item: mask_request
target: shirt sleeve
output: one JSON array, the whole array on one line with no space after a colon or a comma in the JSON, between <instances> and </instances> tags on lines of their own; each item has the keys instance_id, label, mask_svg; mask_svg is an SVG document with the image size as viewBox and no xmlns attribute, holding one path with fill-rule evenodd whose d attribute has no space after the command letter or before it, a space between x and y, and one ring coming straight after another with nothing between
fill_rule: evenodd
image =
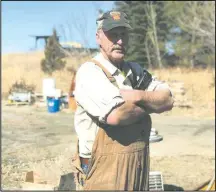
<instances>
[{"instance_id":1,"label":"shirt sleeve","mask_svg":"<svg viewBox=\"0 0 216 192\"><path fill-rule=\"evenodd\" d=\"M162 90L169 90L172 96L172 92L171 89L167 83L160 81L154 76L152 76L152 81L149 86L148 85L147 91Z\"/></svg>"},{"instance_id":2,"label":"shirt sleeve","mask_svg":"<svg viewBox=\"0 0 216 192\"><path fill-rule=\"evenodd\" d=\"M93 63L89 62L83 64L78 71L76 77L76 84L74 93L76 101L83 107L86 112L95 117L99 119L100 122L106 123L106 119L109 113L117 106L125 102L120 94L120 93L119 89L112 84L101 69Z\"/></svg>"}]
</instances>

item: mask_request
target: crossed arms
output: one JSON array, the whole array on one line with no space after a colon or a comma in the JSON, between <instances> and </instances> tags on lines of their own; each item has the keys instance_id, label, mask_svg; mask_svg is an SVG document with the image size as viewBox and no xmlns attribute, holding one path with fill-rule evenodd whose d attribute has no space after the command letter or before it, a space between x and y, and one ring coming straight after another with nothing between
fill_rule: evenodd
<instances>
[{"instance_id":1,"label":"crossed arms","mask_svg":"<svg viewBox=\"0 0 216 192\"><path fill-rule=\"evenodd\" d=\"M145 114L156 113L161 113L172 109L173 105L173 100L170 92L167 88L163 90L153 91L130 90L120 90L120 92L122 96L125 101L125 103L111 111L111 112L107 117L107 123L111 125L127 125L132 124L136 122L142 118Z\"/></svg>"},{"instance_id":2,"label":"crossed arms","mask_svg":"<svg viewBox=\"0 0 216 192\"><path fill-rule=\"evenodd\" d=\"M137 90L127 90L119 89L112 85L101 69L92 63L86 63L81 66L76 76L76 80L75 97L77 101L82 107L86 112L99 119L101 122L116 126L117 125L129 125L134 123L140 120L144 115L152 113L161 113L165 111L171 110L173 106L173 100L168 87L161 87L160 85L158 89L157 86L153 89L147 91Z\"/></svg>"}]
</instances>

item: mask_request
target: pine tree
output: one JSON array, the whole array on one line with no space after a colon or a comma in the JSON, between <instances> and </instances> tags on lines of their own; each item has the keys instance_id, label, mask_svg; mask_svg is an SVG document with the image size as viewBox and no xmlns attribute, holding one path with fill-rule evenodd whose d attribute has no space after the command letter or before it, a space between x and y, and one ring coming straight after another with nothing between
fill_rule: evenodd
<instances>
[{"instance_id":1,"label":"pine tree","mask_svg":"<svg viewBox=\"0 0 216 192\"><path fill-rule=\"evenodd\" d=\"M133 29L130 33L130 35L127 53L126 57L126 61L129 61L136 62L143 66L148 66L147 58L145 52L145 45L146 19L143 12L143 6L142 2L134 1L117 1L115 2L116 10L122 11L128 15L128 18Z\"/></svg>"},{"instance_id":2,"label":"pine tree","mask_svg":"<svg viewBox=\"0 0 216 192\"><path fill-rule=\"evenodd\" d=\"M66 63L67 62L63 61L64 55L61 51L61 46L58 41L57 33L55 29L53 29L53 35L48 38L44 53L45 53L45 58L41 60L41 70L45 73L51 76L52 76L52 73L57 70L61 70L65 68Z\"/></svg>"},{"instance_id":3,"label":"pine tree","mask_svg":"<svg viewBox=\"0 0 216 192\"><path fill-rule=\"evenodd\" d=\"M126 60L134 61L140 64L145 67L162 67L162 58L166 51L165 45L167 40L167 36L168 32L172 25L166 22L166 18L163 13L164 2L156 1L116 1L115 4L117 10L125 12L128 16L133 29L130 35L129 44Z\"/></svg>"}]
</instances>

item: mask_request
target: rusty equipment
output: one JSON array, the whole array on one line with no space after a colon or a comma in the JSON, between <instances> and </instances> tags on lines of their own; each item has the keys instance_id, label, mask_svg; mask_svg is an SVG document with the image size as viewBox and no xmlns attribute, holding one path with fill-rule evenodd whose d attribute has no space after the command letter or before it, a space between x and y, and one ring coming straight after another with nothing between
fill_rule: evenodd
<instances>
[{"instance_id":1,"label":"rusty equipment","mask_svg":"<svg viewBox=\"0 0 216 192\"><path fill-rule=\"evenodd\" d=\"M208 181L204 183L193 191L215 191L215 173L211 180L208 180Z\"/></svg>"},{"instance_id":2,"label":"rusty equipment","mask_svg":"<svg viewBox=\"0 0 216 192\"><path fill-rule=\"evenodd\" d=\"M77 107L77 105L74 97L74 93L73 93L75 89L75 84L76 72L73 73L73 78L72 79L70 88L69 93L69 99L68 100L69 104L69 108L73 111L75 111Z\"/></svg>"}]
</instances>

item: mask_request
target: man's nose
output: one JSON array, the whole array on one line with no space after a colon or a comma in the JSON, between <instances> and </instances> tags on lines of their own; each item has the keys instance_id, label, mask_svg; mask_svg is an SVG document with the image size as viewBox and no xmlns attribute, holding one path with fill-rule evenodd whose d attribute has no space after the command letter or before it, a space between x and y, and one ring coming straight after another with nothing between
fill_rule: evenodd
<instances>
[{"instance_id":1,"label":"man's nose","mask_svg":"<svg viewBox=\"0 0 216 192\"><path fill-rule=\"evenodd\" d=\"M117 44L118 44L122 45L123 43L122 38L120 38L117 40Z\"/></svg>"}]
</instances>

